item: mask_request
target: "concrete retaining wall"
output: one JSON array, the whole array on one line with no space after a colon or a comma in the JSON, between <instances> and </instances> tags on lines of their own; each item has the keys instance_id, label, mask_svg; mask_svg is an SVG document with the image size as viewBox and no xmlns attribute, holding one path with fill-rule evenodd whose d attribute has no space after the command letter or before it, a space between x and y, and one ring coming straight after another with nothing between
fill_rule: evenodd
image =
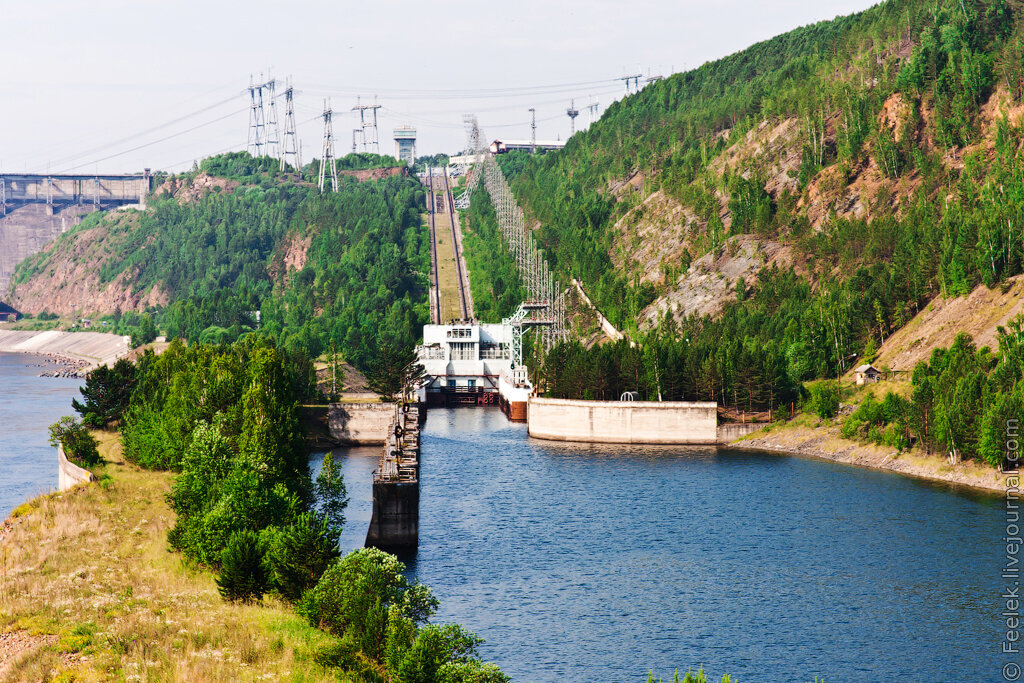
<instances>
[{"instance_id":1,"label":"concrete retaining wall","mask_svg":"<svg viewBox=\"0 0 1024 683\"><path fill-rule=\"evenodd\" d=\"M111 366L122 356L130 351L130 345L125 337L108 333L88 332L34 331L0 330L0 351L8 352L66 356L83 359L93 367L106 364Z\"/></svg>"},{"instance_id":2,"label":"concrete retaining wall","mask_svg":"<svg viewBox=\"0 0 1024 683\"><path fill-rule=\"evenodd\" d=\"M528 410L528 428L530 436L544 439L587 442L655 444L714 444L718 442L717 419L717 404L713 402L638 402L592 401L540 398L530 398Z\"/></svg>"},{"instance_id":3,"label":"concrete retaining wall","mask_svg":"<svg viewBox=\"0 0 1024 683\"><path fill-rule=\"evenodd\" d=\"M361 445L384 445L394 411L394 403L330 403L328 411L328 421L331 437L344 444Z\"/></svg>"},{"instance_id":4,"label":"concrete retaining wall","mask_svg":"<svg viewBox=\"0 0 1024 683\"><path fill-rule=\"evenodd\" d=\"M66 458L62 446L58 446L58 490L63 491L71 488L79 484L95 481L95 476L90 472L72 463Z\"/></svg>"},{"instance_id":5,"label":"concrete retaining wall","mask_svg":"<svg viewBox=\"0 0 1024 683\"><path fill-rule=\"evenodd\" d=\"M764 423L726 423L718 426L718 443L730 443L737 439L759 430L766 426Z\"/></svg>"}]
</instances>

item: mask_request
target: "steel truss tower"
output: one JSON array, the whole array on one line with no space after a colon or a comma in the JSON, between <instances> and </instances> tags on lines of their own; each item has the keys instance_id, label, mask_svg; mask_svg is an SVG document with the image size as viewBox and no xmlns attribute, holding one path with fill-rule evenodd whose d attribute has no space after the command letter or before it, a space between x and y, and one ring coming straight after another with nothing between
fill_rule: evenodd
<instances>
[{"instance_id":1,"label":"steel truss tower","mask_svg":"<svg viewBox=\"0 0 1024 683\"><path fill-rule=\"evenodd\" d=\"M574 126L575 118L579 115L579 111L574 104L574 100L571 100L570 107L566 111L567 116L570 118L570 137L573 136L575 131Z\"/></svg>"},{"instance_id":2,"label":"steel truss tower","mask_svg":"<svg viewBox=\"0 0 1024 683\"><path fill-rule=\"evenodd\" d=\"M283 93L285 100L284 134L281 147L280 170L284 171L288 162L296 172L301 172L301 160L299 154L298 142L294 112L294 91L290 77L286 83L286 87Z\"/></svg>"},{"instance_id":3,"label":"steel truss tower","mask_svg":"<svg viewBox=\"0 0 1024 683\"><path fill-rule=\"evenodd\" d=\"M265 154L271 157L280 157L280 139L276 103L276 82L273 78L262 85L262 89L266 94L266 102L267 112L265 122L265 145L266 149Z\"/></svg>"},{"instance_id":4,"label":"steel truss tower","mask_svg":"<svg viewBox=\"0 0 1024 683\"><path fill-rule=\"evenodd\" d=\"M262 156L264 152L266 126L263 102L263 85L255 85L250 76L249 92L251 101L250 110L247 149L254 157Z\"/></svg>"},{"instance_id":5,"label":"steel truss tower","mask_svg":"<svg viewBox=\"0 0 1024 683\"><path fill-rule=\"evenodd\" d=\"M332 122L333 112L328 103L325 99L323 115L324 129L323 141L318 180L320 194L324 192L327 168L329 164L332 191L338 192L338 180L334 148L333 126Z\"/></svg>"},{"instance_id":6,"label":"steel truss tower","mask_svg":"<svg viewBox=\"0 0 1024 683\"><path fill-rule=\"evenodd\" d=\"M247 150L255 157L265 156L282 157L276 103L276 81L272 79L255 85L250 77L249 91L250 95L250 111Z\"/></svg>"},{"instance_id":7,"label":"steel truss tower","mask_svg":"<svg viewBox=\"0 0 1024 683\"><path fill-rule=\"evenodd\" d=\"M555 278L542 251L537 247L532 230L526 227L523 212L516 202L499 166L484 147L483 138L475 116L468 115L464 117L467 133L467 151L475 156L476 161L467 176L467 193L471 192L482 179L496 212L500 231L515 261L529 299L521 308L525 311L534 311L528 324L540 327L541 338L546 352L557 342L568 340L569 331L566 322L565 290ZM514 324L523 324L523 316L519 316Z\"/></svg>"},{"instance_id":8,"label":"steel truss tower","mask_svg":"<svg viewBox=\"0 0 1024 683\"><path fill-rule=\"evenodd\" d=\"M372 152L376 154L380 154L377 120L377 110L383 106L376 103L376 97L372 105L361 105L358 97L356 105L352 107L352 111L359 111L362 136L362 152ZM368 120L367 115L367 111L372 112L372 120ZM355 151L355 141L353 141L353 151ZM369 138L366 136L369 129Z\"/></svg>"}]
</instances>

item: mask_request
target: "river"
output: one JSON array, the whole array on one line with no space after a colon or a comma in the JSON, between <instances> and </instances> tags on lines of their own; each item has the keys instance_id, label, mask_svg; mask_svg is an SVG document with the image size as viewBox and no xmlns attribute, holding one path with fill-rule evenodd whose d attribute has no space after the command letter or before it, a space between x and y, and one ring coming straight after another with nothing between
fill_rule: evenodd
<instances>
[{"instance_id":1,"label":"river","mask_svg":"<svg viewBox=\"0 0 1024 683\"><path fill-rule=\"evenodd\" d=\"M820 461L728 449L557 444L528 439L524 425L509 424L497 409L430 410L423 435L420 546L409 573L432 587L442 602L436 621L458 621L487 639L480 652L519 681L644 681L650 669L661 675L703 664L715 677L728 672L742 681L865 681L997 680L999 671L1002 509L999 498L879 472ZM0 353L0 512L4 517L23 500L56 487L56 455L47 442L47 426L70 410L81 380L38 377L35 356ZM351 498L342 544L346 551L362 545L371 513L370 480L379 450L365 448L338 450Z\"/></svg>"},{"instance_id":2,"label":"river","mask_svg":"<svg viewBox=\"0 0 1024 683\"><path fill-rule=\"evenodd\" d=\"M999 675L1002 510L1000 498L874 471L814 460L720 448L573 445L530 440L523 425L508 424L499 410L481 409L430 410L423 434L419 549L409 573L431 587L442 602L434 621L457 621L487 639L480 653L518 681L645 681L648 670L670 678L673 670L702 665L716 678L727 673L742 681L881 681L997 680ZM338 450L351 500L341 546L345 551L362 545L371 512L370 478L379 452L376 448Z\"/></svg>"},{"instance_id":3,"label":"river","mask_svg":"<svg viewBox=\"0 0 1024 683\"><path fill-rule=\"evenodd\" d=\"M48 427L62 416L75 414L71 407L72 399L79 396L78 390L84 380L72 378L45 378L37 376L45 369L52 370L54 366L40 367L41 360L38 356L0 352L0 519L6 519L14 507L39 494L55 490L57 486L57 451L48 444Z\"/></svg>"}]
</instances>

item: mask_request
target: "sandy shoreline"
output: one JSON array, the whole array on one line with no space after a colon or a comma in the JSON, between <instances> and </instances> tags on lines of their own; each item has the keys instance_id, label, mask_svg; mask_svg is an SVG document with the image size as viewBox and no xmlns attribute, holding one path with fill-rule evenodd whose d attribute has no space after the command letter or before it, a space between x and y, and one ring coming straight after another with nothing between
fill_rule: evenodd
<instances>
[{"instance_id":1,"label":"sandy shoreline","mask_svg":"<svg viewBox=\"0 0 1024 683\"><path fill-rule=\"evenodd\" d=\"M841 438L839 426L831 425L818 427L783 425L766 432L758 432L729 444L730 447L771 452L801 457L807 457L894 473L935 482L963 486L993 494L1005 494L1004 475L989 466L968 461L955 466L949 464L948 460L938 455L928 455L919 450L901 453L892 448L858 443Z\"/></svg>"}]
</instances>

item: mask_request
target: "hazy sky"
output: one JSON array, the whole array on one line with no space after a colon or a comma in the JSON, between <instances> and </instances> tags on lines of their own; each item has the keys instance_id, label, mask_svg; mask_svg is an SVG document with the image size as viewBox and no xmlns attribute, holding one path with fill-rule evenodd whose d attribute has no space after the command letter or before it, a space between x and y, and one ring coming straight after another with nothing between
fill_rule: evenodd
<instances>
[{"instance_id":1,"label":"hazy sky","mask_svg":"<svg viewBox=\"0 0 1024 683\"><path fill-rule=\"evenodd\" d=\"M293 78L304 161L320 155L323 98L331 97L338 156L350 151L356 116L350 110L361 93L364 104L378 95L381 152L393 154L392 127L409 122L418 129L418 154L455 151L463 147L462 113L476 112L488 137L529 137L529 106L537 109L539 139L565 138L570 130L565 111L572 97L581 111L576 128L587 125L586 104L596 98L602 110L625 90L618 78L628 73L665 74L688 69L801 25L861 10L873 4L865 0L691 0L630 2L535 0L496 3L437 0L420 3L239 0L235 2L141 2L137 0L0 0L0 93L0 170L10 172L113 172L152 169L180 170L207 155L246 147L249 74Z\"/></svg>"}]
</instances>

